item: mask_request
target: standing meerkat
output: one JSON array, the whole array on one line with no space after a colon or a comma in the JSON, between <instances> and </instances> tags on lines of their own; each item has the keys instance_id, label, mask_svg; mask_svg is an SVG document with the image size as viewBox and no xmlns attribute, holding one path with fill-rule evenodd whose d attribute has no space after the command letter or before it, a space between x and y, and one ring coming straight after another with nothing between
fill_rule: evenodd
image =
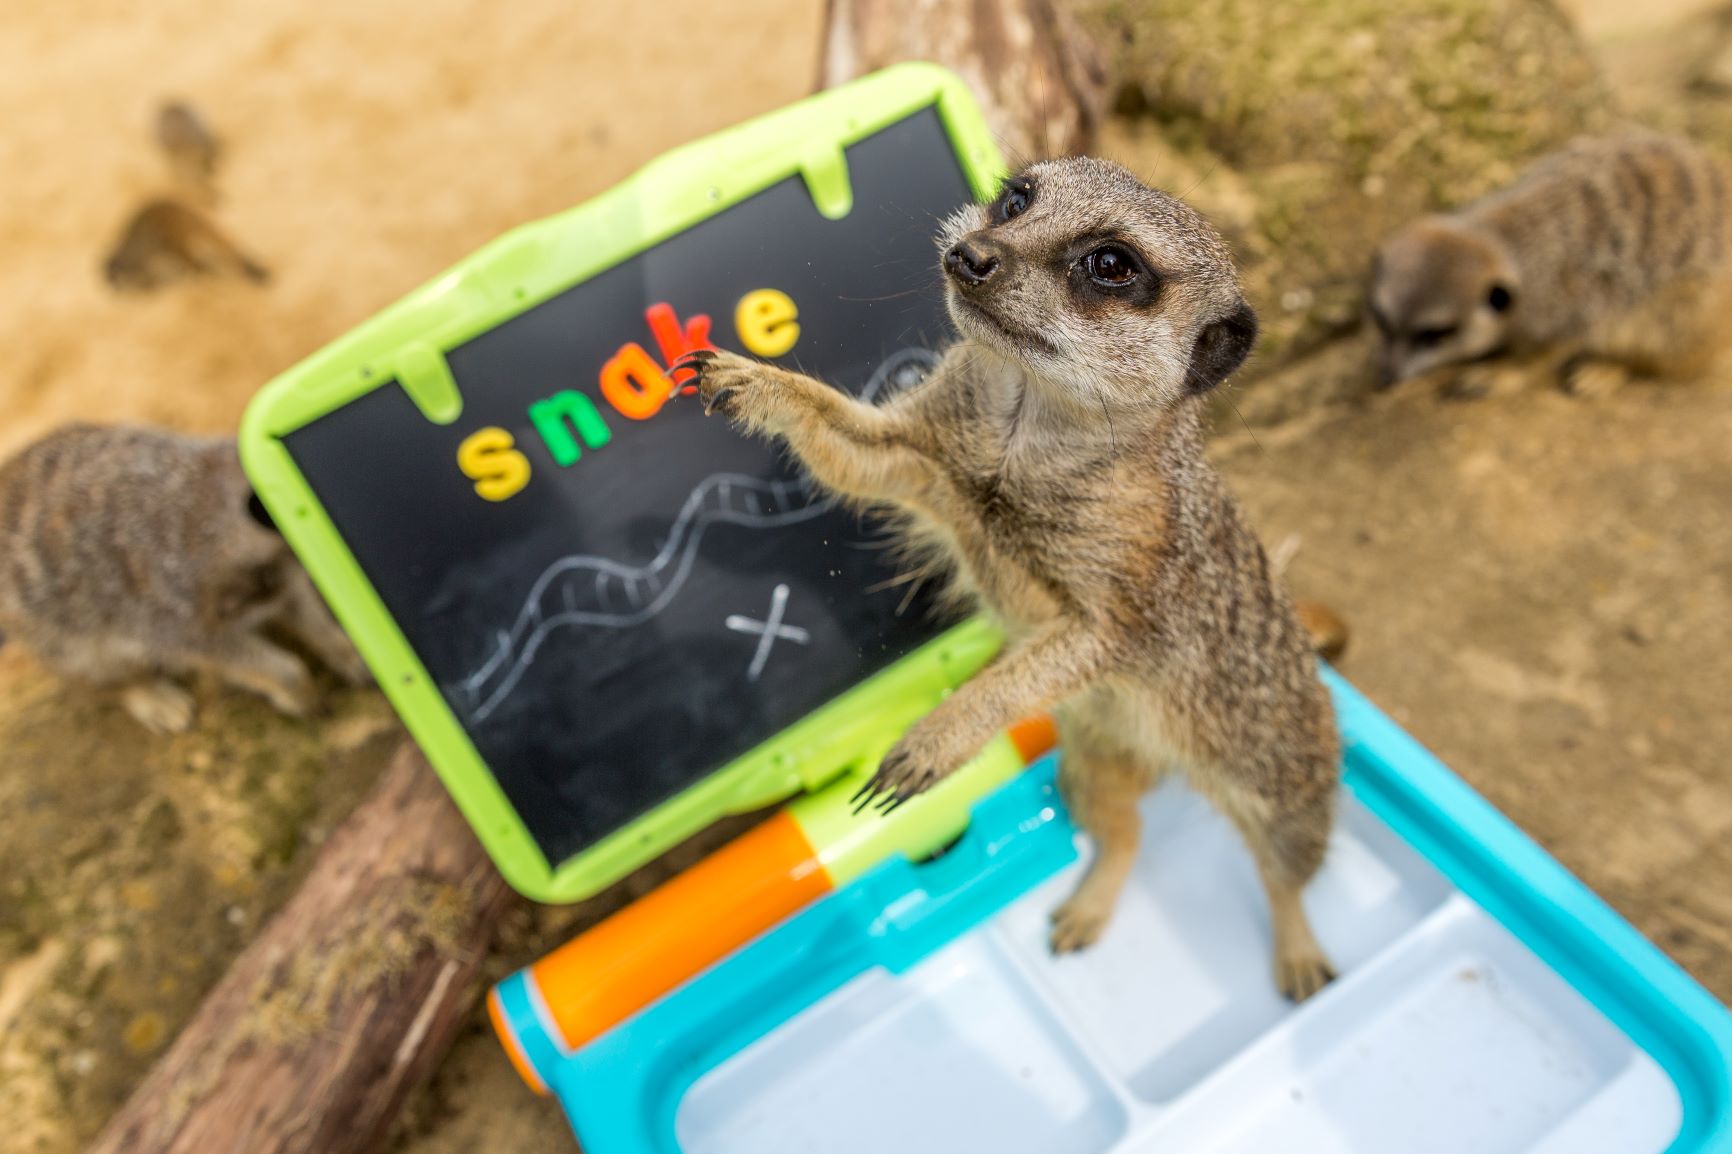
<instances>
[{"instance_id":1,"label":"standing meerkat","mask_svg":"<svg viewBox=\"0 0 1732 1154\"><path fill-rule=\"evenodd\" d=\"M1083 158L1038 163L1009 180L994 204L965 207L946 222L939 238L949 311L962 336L923 384L872 407L807 377L726 352L702 351L686 360L704 403L748 430L783 440L822 485L851 501L900 509L912 544L951 572L953 593L983 607L1007 632L1004 651L910 730L886 757L864 795L886 809L938 782L1019 717L1054 710L1065 746L1060 787L1098 852L1074 894L1054 912L1051 945L1060 953L1085 947L1102 933L1134 861L1140 836L1136 797L1178 769L1239 828L1254 855L1271 903L1276 984L1295 1001L1315 993L1334 976L1301 907L1301 892L1325 858L1338 780L1338 736L1309 642L1259 543L1202 450L1204 398L1239 366L1255 342L1256 318L1240 293L1229 251L1213 228L1191 208L1105 161Z\"/></svg>"},{"instance_id":2,"label":"standing meerkat","mask_svg":"<svg viewBox=\"0 0 1732 1154\"><path fill-rule=\"evenodd\" d=\"M29 647L46 666L63 676L115 688L129 713L153 732L179 732L191 725L194 702L171 677L203 670L261 696L286 715L304 716L314 707L314 684L303 660L264 635L274 625L292 633L317 657L353 684L368 680L365 667L257 501L242 471L233 439L191 437L142 427L65 425L0 466L0 633Z\"/></svg>"},{"instance_id":3,"label":"standing meerkat","mask_svg":"<svg viewBox=\"0 0 1732 1154\"><path fill-rule=\"evenodd\" d=\"M1609 392L1631 373L1666 376L1699 372L1723 346L1732 299L1732 220L1727 173L1720 162L1685 140L1644 133L1581 140L1534 163L1510 186L1451 214L1420 219L1386 241L1374 258L1368 309L1381 334L1380 383L1385 386L1448 367L1470 365L1451 389L1464 396L1508 390L1534 379L1554 379L1575 393ZM1496 357L1505 359L1482 366L1470 363Z\"/></svg>"}]
</instances>

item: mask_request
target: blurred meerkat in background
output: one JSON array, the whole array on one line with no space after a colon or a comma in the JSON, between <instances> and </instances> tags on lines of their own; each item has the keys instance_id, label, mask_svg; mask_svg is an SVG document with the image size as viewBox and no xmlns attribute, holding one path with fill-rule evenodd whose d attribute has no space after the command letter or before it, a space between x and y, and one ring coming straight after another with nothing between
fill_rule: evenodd
<instances>
[{"instance_id":1,"label":"blurred meerkat in background","mask_svg":"<svg viewBox=\"0 0 1732 1154\"><path fill-rule=\"evenodd\" d=\"M1368 310L1381 335L1380 384L1385 387L1435 371L1466 366L1447 390L1462 397L1512 390L1534 380L1555 381L1574 393L1610 392L1631 375L1679 376L1701 371L1725 347L1732 296L1732 219L1724 164L1688 141L1645 132L1580 140L1533 163L1513 184L1453 213L1422 218L1386 240L1374 258Z\"/></svg>"},{"instance_id":2,"label":"blurred meerkat in background","mask_svg":"<svg viewBox=\"0 0 1732 1154\"><path fill-rule=\"evenodd\" d=\"M268 280L268 272L213 223L199 205L208 206L216 201L215 177L224 148L199 111L184 101L167 101L157 112L154 135L175 179L177 190L173 195L151 197L127 221L104 262L104 279L119 292L149 292L181 279L202 275L237 276L260 284Z\"/></svg>"},{"instance_id":3,"label":"blurred meerkat in background","mask_svg":"<svg viewBox=\"0 0 1732 1154\"><path fill-rule=\"evenodd\" d=\"M155 126L156 141L162 150L176 179L182 184L214 194L214 181L222 150L221 143L197 109L183 101L172 100L164 103L158 111Z\"/></svg>"},{"instance_id":4,"label":"blurred meerkat in background","mask_svg":"<svg viewBox=\"0 0 1732 1154\"><path fill-rule=\"evenodd\" d=\"M198 210L176 199L160 198L145 203L128 222L103 265L105 278L116 291L151 291L176 280L199 275L234 275L259 283L268 281L268 271L245 253Z\"/></svg>"},{"instance_id":5,"label":"blurred meerkat in background","mask_svg":"<svg viewBox=\"0 0 1732 1154\"><path fill-rule=\"evenodd\" d=\"M0 466L0 634L31 649L47 667L65 677L115 689L128 713L153 732L182 732L193 722L193 699L173 678L202 671L261 696L288 716L305 716L315 707L315 686L304 660L266 635L279 627L352 685L368 681L367 669L254 496L231 438L202 438L138 427L73 424L57 430Z\"/></svg>"}]
</instances>

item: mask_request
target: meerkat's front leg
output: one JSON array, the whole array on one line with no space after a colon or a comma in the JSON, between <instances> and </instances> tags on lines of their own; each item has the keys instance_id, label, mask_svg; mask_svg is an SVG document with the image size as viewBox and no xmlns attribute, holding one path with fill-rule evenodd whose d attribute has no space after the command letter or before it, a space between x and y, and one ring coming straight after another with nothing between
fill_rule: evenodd
<instances>
[{"instance_id":1,"label":"meerkat's front leg","mask_svg":"<svg viewBox=\"0 0 1732 1154\"><path fill-rule=\"evenodd\" d=\"M1568 349L1548 347L1532 352L1505 355L1465 366L1449 375L1440 389L1440 395L1449 400L1474 400L1488 397L1511 396L1537 387L1548 387L1557 379L1572 355Z\"/></svg>"},{"instance_id":2,"label":"meerkat's front leg","mask_svg":"<svg viewBox=\"0 0 1732 1154\"><path fill-rule=\"evenodd\" d=\"M887 813L910 798L932 787L966 763L994 736L1020 719L1045 711L1081 691L1099 677L1104 665L1105 648L1083 623L1061 619L1025 641L1013 644L908 730L884 758L875 775L854 798L860 808L877 802Z\"/></svg>"},{"instance_id":3,"label":"meerkat's front leg","mask_svg":"<svg viewBox=\"0 0 1732 1154\"><path fill-rule=\"evenodd\" d=\"M804 375L721 350L699 350L674 364L674 372L689 368L706 413L720 412L746 431L782 439L821 485L842 495L869 501L903 502L917 500L937 475L932 461L916 448L893 415Z\"/></svg>"}]
</instances>

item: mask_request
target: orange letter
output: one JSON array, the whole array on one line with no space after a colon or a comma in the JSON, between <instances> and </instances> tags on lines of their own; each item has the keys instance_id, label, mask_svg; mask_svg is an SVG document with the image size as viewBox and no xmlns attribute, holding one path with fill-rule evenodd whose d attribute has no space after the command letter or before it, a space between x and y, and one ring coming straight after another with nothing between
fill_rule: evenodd
<instances>
[{"instance_id":1,"label":"orange letter","mask_svg":"<svg viewBox=\"0 0 1732 1154\"><path fill-rule=\"evenodd\" d=\"M481 429L464 439L457 449L457 463L464 474L474 481L477 494L487 501L504 501L523 489L531 478L531 465L523 453L515 449L513 435L508 431L495 425Z\"/></svg>"},{"instance_id":2,"label":"orange letter","mask_svg":"<svg viewBox=\"0 0 1732 1154\"><path fill-rule=\"evenodd\" d=\"M605 364L600 375L600 387L605 398L626 418L643 421L655 415L673 392L674 386L662 370L639 344L631 343L621 348L618 354Z\"/></svg>"}]
</instances>

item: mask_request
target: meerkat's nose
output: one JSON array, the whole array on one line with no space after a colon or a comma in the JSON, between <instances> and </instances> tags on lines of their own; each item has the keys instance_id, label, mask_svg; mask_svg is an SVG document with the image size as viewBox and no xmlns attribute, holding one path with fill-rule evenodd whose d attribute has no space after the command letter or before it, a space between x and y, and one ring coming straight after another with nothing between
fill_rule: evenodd
<instances>
[{"instance_id":1,"label":"meerkat's nose","mask_svg":"<svg viewBox=\"0 0 1732 1154\"><path fill-rule=\"evenodd\" d=\"M967 238L959 242L946 252L944 262L947 272L965 287L977 287L983 284L999 270L1001 262L998 256L972 238Z\"/></svg>"}]
</instances>

